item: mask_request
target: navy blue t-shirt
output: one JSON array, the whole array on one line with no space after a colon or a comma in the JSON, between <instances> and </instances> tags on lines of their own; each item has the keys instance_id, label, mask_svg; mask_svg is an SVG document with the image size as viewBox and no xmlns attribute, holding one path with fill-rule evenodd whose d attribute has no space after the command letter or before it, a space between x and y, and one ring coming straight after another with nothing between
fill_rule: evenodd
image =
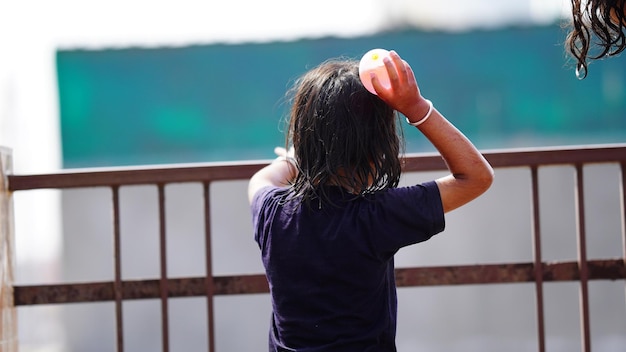
<instances>
[{"instance_id":1,"label":"navy blue t-shirt","mask_svg":"<svg viewBox=\"0 0 626 352\"><path fill-rule=\"evenodd\" d=\"M269 351L329 352L351 351L396 351L395 343L397 304L393 257L400 248L427 240L444 229L444 216L439 191L435 181L420 185L390 189L356 198L343 192L340 187L328 187L327 191L334 204L312 202L310 207L288 197L286 188L266 187L257 192L251 206L256 240L260 247L272 298L273 311L270 329Z\"/></svg>"}]
</instances>

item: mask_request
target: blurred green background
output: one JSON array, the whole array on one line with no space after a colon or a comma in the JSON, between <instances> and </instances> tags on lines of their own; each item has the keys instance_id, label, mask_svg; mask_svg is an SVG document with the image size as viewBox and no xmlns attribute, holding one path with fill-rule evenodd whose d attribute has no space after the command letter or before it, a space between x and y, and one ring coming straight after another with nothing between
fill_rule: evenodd
<instances>
[{"instance_id":1,"label":"blurred green background","mask_svg":"<svg viewBox=\"0 0 626 352\"><path fill-rule=\"evenodd\" d=\"M103 49L97 50L66 49L57 51L63 161L63 167L81 167L259 159L273 158L272 148L284 142L282 120L288 108L284 100L285 92L299 75L328 58L342 56L358 59L369 49L377 47L396 50L412 65L423 93L443 113L482 149L578 144L626 142L626 61L621 57L594 62L586 79L578 80L564 50L565 30L555 24L541 27L521 27L453 33L412 30L383 33L365 37L307 39L290 42L198 45L179 47ZM432 151L431 147L422 135L405 128L406 152Z\"/></svg>"}]
</instances>

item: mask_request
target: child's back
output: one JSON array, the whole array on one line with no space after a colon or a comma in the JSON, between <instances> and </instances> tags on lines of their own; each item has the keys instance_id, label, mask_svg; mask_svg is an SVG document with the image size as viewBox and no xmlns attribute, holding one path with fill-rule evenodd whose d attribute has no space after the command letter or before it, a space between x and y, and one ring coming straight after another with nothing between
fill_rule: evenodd
<instances>
[{"instance_id":1,"label":"child's back","mask_svg":"<svg viewBox=\"0 0 626 352\"><path fill-rule=\"evenodd\" d=\"M250 180L249 193L255 233L270 286L273 307L269 344L269 351L395 351L396 303L393 257L399 248L427 240L444 229L444 213L465 204L483 193L491 185L493 170L472 144L421 96L410 67L393 52L385 63L391 79L391 88L383 88L374 77L373 82L378 96L368 93L359 80L357 63L353 61L329 61L310 71L297 83L290 119L288 142L294 145L289 154L284 150L276 161L256 173ZM401 169L400 142L396 129L394 110L400 111L432 141L447 162L451 175L419 185L397 188Z\"/></svg>"}]
</instances>

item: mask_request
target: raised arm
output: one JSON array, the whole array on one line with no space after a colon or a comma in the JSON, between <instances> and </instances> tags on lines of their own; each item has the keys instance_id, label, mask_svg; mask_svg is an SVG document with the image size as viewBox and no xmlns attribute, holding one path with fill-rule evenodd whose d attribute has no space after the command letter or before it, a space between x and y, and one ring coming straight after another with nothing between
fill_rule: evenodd
<instances>
[{"instance_id":1,"label":"raised arm","mask_svg":"<svg viewBox=\"0 0 626 352\"><path fill-rule=\"evenodd\" d=\"M421 95L410 66L399 57L393 50L389 58L384 59L391 82L391 88L382 87L377 78L373 76L372 82L379 96L396 110L402 113L413 123L423 121L417 127L429 140L435 147L444 159L451 174L436 180L440 191L444 211L449 212L473 200L485 192L491 185L493 181L493 169L483 156L467 138L426 100Z\"/></svg>"},{"instance_id":2,"label":"raised arm","mask_svg":"<svg viewBox=\"0 0 626 352\"><path fill-rule=\"evenodd\" d=\"M418 126L420 130L436 148L444 159L451 174L436 180L440 191L444 211L448 212L468 203L482 194L492 185L494 175L492 168L483 156L467 138L434 108L431 115L426 121ZM407 115L410 121L417 121L425 114Z\"/></svg>"}]
</instances>

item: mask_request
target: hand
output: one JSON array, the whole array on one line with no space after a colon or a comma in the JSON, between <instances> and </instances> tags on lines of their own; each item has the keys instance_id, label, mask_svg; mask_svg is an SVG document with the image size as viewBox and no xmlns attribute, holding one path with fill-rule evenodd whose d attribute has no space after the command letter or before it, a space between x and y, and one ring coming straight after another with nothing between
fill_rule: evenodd
<instances>
[{"instance_id":1,"label":"hand","mask_svg":"<svg viewBox=\"0 0 626 352\"><path fill-rule=\"evenodd\" d=\"M293 146L292 145L288 151L283 147L278 147L278 146L274 148L274 152L277 156L277 158L273 161L276 162L285 161L289 163L290 167L294 169L295 173L294 178L296 174L297 176L297 171L298 169L296 161L294 155L295 155L295 151Z\"/></svg>"},{"instance_id":2,"label":"hand","mask_svg":"<svg viewBox=\"0 0 626 352\"><path fill-rule=\"evenodd\" d=\"M372 72L372 84L379 97L395 110L403 114L412 121L417 121L427 114L429 105L421 94L413 72L409 64L400 57L393 49L388 56L383 59L390 81L390 87L385 87L381 84L376 75Z\"/></svg>"},{"instance_id":3,"label":"hand","mask_svg":"<svg viewBox=\"0 0 626 352\"><path fill-rule=\"evenodd\" d=\"M294 155L295 151L293 145L288 151L283 147L276 147L274 148L274 152L278 157L287 158L294 158Z\"/></svg>"}]
</instances>

